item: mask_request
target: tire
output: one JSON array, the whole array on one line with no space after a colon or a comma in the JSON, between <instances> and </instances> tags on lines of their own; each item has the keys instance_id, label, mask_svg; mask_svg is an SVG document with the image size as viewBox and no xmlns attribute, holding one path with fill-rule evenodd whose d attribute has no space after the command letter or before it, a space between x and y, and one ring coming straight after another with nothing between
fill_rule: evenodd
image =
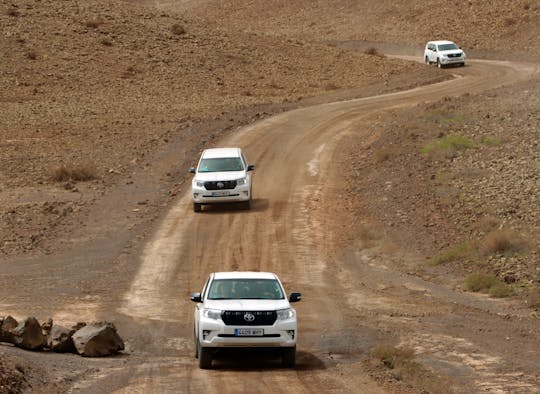
<instances>
[{"instance_id":1,"label":"tire","mask_svg":"<svg viewBox=\"0 0 540 394\"><path fill-rule=\"evenodd\" d=\"M251 200L247 200L249 201L246 201L242 203L243 209L248 210L250 210L251 206Z\"/></svg>"},{"instance_id":2,"label":"tire","mask_svg":"<svg viewBox=\"0 0 540 394\"><path fill-rule=\"evenodd\" d=\"M210 369L212 364L212 354L210 349L205 348L201 346L199 342L198 341L197 349L199 364L199 368L202 369Z\"/></svg>"},{"instance_id":3,"label":"tire","mask_svg":"<svg viewBox=\"0 0 540 394\"><path fill-rule=\"evenodd\" d=\"M202 209L202 205L199 203L193 203L193 208L194 212L201 212Z\"/></svg>"},{"instance_id":4,"label":"tire","mask_svg":"<svg viewBox=\"0 0 540 394\"><path fill-rule=\"evenodd\" d=\"M296 347L292 347L288 348L284 348L282 352L282 366L286 368L294 368L296 364Z\"/></svg>"},{"instance_id":5,"label":"tire","mask_svg":"<svg viewBox=\"0 0 540 394\"><path fill-rule=\"evenodd\" d=\"M429 60L428 56L426 56L425 59L425 64L430 65L431 63Z\"/></svg>"},{"instance_id":6,"label":"tire","mask_svg":"<svg viewBox=\"0 0 540 394\"><path fill-rule=\"evenodd\" d=\"M437 59L437 67L442 69L443 67L443 65L441 64L439 59Z\"/></svg>"},{"instance_id":7,"label":"tire","mask_svg":"<svg viewBox=\"0 0 540 394\"><path fill-rule=\"evenodd\" d=\"M464 62L459 65L462 67L466 66L465 65L465 62Z\"/></svg>"}]
</instances>

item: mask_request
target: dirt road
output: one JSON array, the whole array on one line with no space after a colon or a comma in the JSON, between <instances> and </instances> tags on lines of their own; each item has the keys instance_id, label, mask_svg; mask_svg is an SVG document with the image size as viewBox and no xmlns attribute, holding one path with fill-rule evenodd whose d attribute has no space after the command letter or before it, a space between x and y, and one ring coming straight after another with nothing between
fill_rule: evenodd
<instances>
[{"instance_id":1,"label":"dirt road","mask_svg":"<svg viewBox=\"0 0 540 394\"><path fill-rule=\"evenodd\" d=\"M456 387L469 385L496 392L529 392L538 389L537 360L531 357L539 339L534 320L529 321L526 312L511 304L453 291L400 272L385 262L382 252L348 250L332 254L340 218L333 215L334 208L340 205L339 143L342 137L352 133L361 136L363 119L377 112L468 92L476 92L529 77L538 70L535 66L495 62L474 62L468 68L452 70L457 76L454 80L401 93L325 105L288 112L257 123L240 131L219 145L244 147L249 159L256 165L253 209L247 212L230 207L209 209L200 214L193 214L188 190L168 214L144 249L139 270L117 311L152 326L162 326L161 336L170 338L166 343L134 348L135 357L145 359L141 364L118 372L115 381L126 381L120 392L203 392L257 392L381 392L381 388L362 371L361 364L372 346L389 338L413 346L427 363L457 379ZM191 305L186 295L199 289L208 273L216 270L265 270L277 272L289 290L303 291L304 300L298 307L300 321L299 366L293 371L279 369L270 361L221 360L216 371L199 371L193 359ZM500 328L495 332L483 332L482 327L488 322ZM505 360L505 354L522 348L521 354L513 354L511 366Z\"/></svg>"},{"instance_id":2,"label":"dirt road","mask_svg":"<svg viewBox=\"0 0 540 394\"><path fill-rule=\"evenodd\" d=\"M486 390L490 392L538 392L539 337L538 322L524 308L510 301L495 300L440 286L405 272L411 256L385 253L384 248L356 248L355 235L342 230L352 221L362 219L347 217L341 169L348 164L340 156L345 137L353 135L362 140L365 120L394 108L412 106L450 96L473 93L527 79L539 72L536 65L479 60L464 68L448 70L456 79L408 91L300 109L263 120L243 129L215 145L242 146L256 168L254 178L254 202L250 212L230 207L209 208L198 214L193 213L187 185L141 250L139 259L134 251L109 268L96 264L95 280L102 281L101 292L66 303L65 298L80 291L68 288L63 281L78 274L71 271L60 277L61 268L53 267L45 277L49 287L39 300L27 289L18 291L6 278L0 298L3 307L24 313L37 303L42 311L56 310L55 321L105 319L114 321L127 341L127 356L100 360L63 359L59 364L71 366L72 392L210 392L359 392L416 391L398 382L382 382L369 375L369 350L383 342L414 347L421 362L450 377L454 390L465 392ZM255 355L246 359L218 360L215 371L199 370L193 356L191 291L199 291L208 273L220 270L266 270L278 273L288 291L302 291L304 300L297 306L300 328L298 366L295 370L280 369L278 360L261 359ZM44 278L38 261L22 261L11 274L29 284ZM49 362L60 359L44 356Z\"/></svg>"}]
</instances>

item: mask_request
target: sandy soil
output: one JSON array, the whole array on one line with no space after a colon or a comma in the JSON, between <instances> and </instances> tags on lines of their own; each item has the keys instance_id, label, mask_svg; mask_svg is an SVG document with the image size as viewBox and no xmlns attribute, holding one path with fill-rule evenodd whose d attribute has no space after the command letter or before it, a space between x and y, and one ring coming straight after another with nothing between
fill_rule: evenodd
<instances>
[{"instance_id":1,"label":"sandy soil","mask_svg":"<svg viewBox=\"0 0 540 394\"><path fill-rule=\"evenodd\" d=\"M263 12L256 1L239 14L204 3L151 2L149 9L128 3L27 2L5 8L1 24L6 41L2 41L2 99L7 109L1 123L2 270L0 300L2 315L50 317L67 324L81 320L112 319L127 342L126 354L105 360L25 351L1 345L0 381L5 392L214 392L293 391L345 392L360 388L364 392L470 392L471 387L492 392L538 392L538 284L538 153L538 67L535 63L474 62L462 69L440 70L411 61L362 54L365 44L344 41L356 38L409 44L425 40L419 23L398 38L392 27L377 33L345 22L326 34L322 17L332 16L324 3L296 14L298 4ZM298 369L291 371L280 369L275 360L246 355L219 360L214 371L198 371L193 358L190 292L198 290L209 271L230 269L277 271L289 291L302 291L305 300L298 305L301 327ZM256 166L254 207L249 213L225 206L196 216L191 211L186 170L203 146L240 144ZM470 238L481 245L491 230L501 227L526 240L525 250L477 254L475 250L438 265L429 260ZM513 293L501 299L466 291L463 284L467 274L492 271ZM498 26L497 44L509 57L511 47L505 33L524 43L532 33L496 16L491 26ZM421 153L425 147L454 133L471 139L474 149ZM391 370L372 351L383 346L411 349L414 358ZM90 169L96 180L54 182L52 175L60 165ZM529 27L538 16L534 3L507 6L507 17ZM464 42L485 44L491 31L482 27L473 33L454 34ZM381 51L417 54L411 46L380 45ZM282 17L284 12L312 21L313 31ZM384 2L361 18L375 18L388 11ZM345 15L352 5L344 2L333 15ZM405 26L401 16L391 19L394 26ZM400 94L381 94L423 86ZM331 47L311 43L333 40ZM248 23L239 30L240 14Z\"/></svg>"}]
</instances>

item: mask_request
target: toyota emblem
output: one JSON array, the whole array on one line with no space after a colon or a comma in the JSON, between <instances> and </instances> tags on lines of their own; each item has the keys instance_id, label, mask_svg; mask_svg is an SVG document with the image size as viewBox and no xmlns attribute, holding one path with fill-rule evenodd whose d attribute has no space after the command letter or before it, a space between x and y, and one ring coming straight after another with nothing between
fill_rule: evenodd
<instances>
[{"instance_id":1,"label":"toyota emblem","mask_svg":"<svg viewBox=\"0 0 540 394\"><path fill-rule=\"evenodd\" d=\"M248 313L244 314L244 320L247 322L253 322L255 319L255 315L251 313Z\"/></svg>"},{"instance_id":2,"label":"toyota emblem","mask_svg":"<svg viewBox=\"0 0 540 394\"><path fill-rule=\"evenodd\" d=\"M224 187L224 183L222 182L218 182L217 185L218 188L221 189Z\"/></svg>"}]
</instances>

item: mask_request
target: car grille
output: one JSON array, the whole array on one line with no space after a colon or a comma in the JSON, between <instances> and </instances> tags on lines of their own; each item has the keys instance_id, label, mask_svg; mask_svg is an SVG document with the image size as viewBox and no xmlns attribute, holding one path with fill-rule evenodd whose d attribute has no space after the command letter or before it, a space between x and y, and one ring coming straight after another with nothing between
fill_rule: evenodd
<instances>
[{"instance_id":1,"label":"car grille","mask_svg":"<svg viewBox=\"0 0 540 394\"><path fill-rule=\"evenodd\" d=\"M204 183L206 190L221 190L234 189L237 183L236 179L231 181L208 181Z\"/></svg>"},{"instance_id":2,"label":"car grille","mask_svg":"<svg viewBox=\"0 0 540 394\"><path fill-rule=\"evenodd\" d=\"M461 54L449 54L448 57L451 58L457 58L461 57Z\"/></svg>"},{"instance_id":3,"label":"car grille","mask_svg":"<svg viewBox=\"0 0 540 394\"><path fill-rule=\"evenodd\" d=\"M274 311L224 311L222 314L222 319L226 325L245 326L273 325L277 318L277 313ZM250 316L245 315L251 315L255 318L250 322Z\"/></svg>"}]
</instances>

